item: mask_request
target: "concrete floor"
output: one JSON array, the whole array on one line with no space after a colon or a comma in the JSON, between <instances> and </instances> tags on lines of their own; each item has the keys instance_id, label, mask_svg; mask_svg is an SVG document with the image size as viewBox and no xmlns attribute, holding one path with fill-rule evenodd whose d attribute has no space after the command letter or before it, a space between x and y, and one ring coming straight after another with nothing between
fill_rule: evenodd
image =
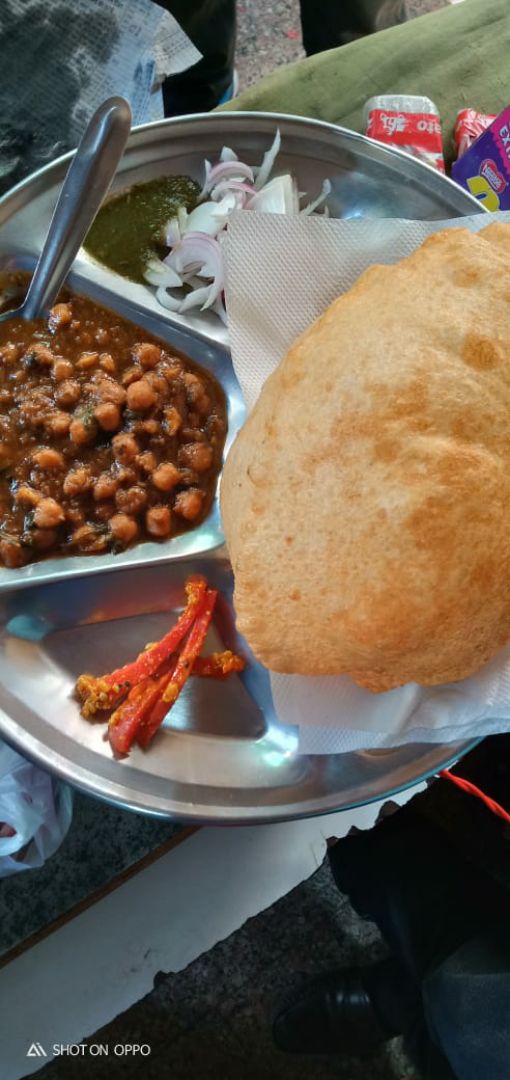
<instances>
[{"instance_id":1,"label":"concrete floor","mask_svg":"<svg viewBox=\"0 0 510 1080\"><path fill-rule=\"evenodd\" d=\"M299 0L239 0L237 7L238 18L236 64L240 83L240 89L244 89L280 66L298 60L304 56L301 39L300 8ZM407 0L409 17L422 15L446 6L450 0Z\"/></svg>"}]
</instances>

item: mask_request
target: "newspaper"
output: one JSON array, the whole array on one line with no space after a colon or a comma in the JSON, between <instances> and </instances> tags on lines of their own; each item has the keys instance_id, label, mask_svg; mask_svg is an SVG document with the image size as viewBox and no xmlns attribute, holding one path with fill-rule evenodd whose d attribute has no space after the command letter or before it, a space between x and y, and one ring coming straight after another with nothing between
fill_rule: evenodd
<instances>
[{"instance_id":1,"label":"newspaper","mask_svg":"<svg viewBox=\"0 0 510 1080\"><path fill-rule=\"evenodd\" d=\"M125 96L131 104L134 125L161 118L163 114L161 83L167 77L183 71L197 63L201 55L170 13L149 0L0 0L0 55L2 59L2 77L0 85L0 194L37 168L77 145L88 119L102 101L113 94Z\"/></svg>"}]
</instances>

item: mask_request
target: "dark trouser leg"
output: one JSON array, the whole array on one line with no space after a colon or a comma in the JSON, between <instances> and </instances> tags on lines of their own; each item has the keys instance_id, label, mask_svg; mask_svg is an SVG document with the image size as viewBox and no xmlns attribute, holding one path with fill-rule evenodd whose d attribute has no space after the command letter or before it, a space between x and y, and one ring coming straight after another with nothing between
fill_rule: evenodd
<instances>
[{"instance_id":1,"label":"dark trouser leg","mask_svg":"<svg viewBox=\"0 0 510 1080\"><path fill-rule=\"evenodd\" d=\"M208 111L215 107L233 81L236 21L235 14L235 0L158 0L159 4L172 14L202 54L202 59L186 72L167 79L163 85L165 116L178 115L189 112Z\"/></svg>"},{"instance_id":2,"label":"dark trouser leg","mask_svg":"<svg viewBox=\"0 0 510 1080\"><path fill-rule=\"evenodd\" d=\"M451 1075L447 1061L453 1062L451 1046L464 1040L464 1033L437 1024L426 1025L425 1018L436 1018L434 990L451 960L463 946L498 918L502 909L501 894L492 881L467 864L437 829L406 807L371 831L346 837L330 849L331 866L338 887L349 896L356 910L376 923L390 946L402 972L406 998L412 1005L402 1012L401 1027L422 1065L428 1061L428 1075L434 1080ZM374 1004L382 1018L395 1025L395 1014L400 1007L397 969L392 987L379 979L374 990ZM478 978L467 969L463 975L463 993L469 984L473 991ZM482 1059L477 1056L478 1075L486 1075ZM422 1005L423 996L427 1004L425 1014Z\"/></svg>"},{"instance_id":3,"label":"dark trouser leg","mask_svg":"<svg viewBox=\"0 0 510 1080\"><path fill-rule=\"evenodd\" d=\"M301 17L304 47L308 56L342 45L356 38L407 20L405 0L323 0L318 5L316 0L301 0Z\"/></svg>"},{"instance_id":4,"label":"dark trouser leg","mask_svg":"<svg viewBox=\"0 0 510 1080\"><path fill-rule=\"evenodd\" d=\"M435 1044L442 1047L456 1076L462 1080L479 1080L482 1076L490 1080L507 1080L510 1075L510 929L507 921L493 920L490 926L462 946L439 965L437 969L425 977L422 990L427 1026Z\"/></svg>"}]
</instances>

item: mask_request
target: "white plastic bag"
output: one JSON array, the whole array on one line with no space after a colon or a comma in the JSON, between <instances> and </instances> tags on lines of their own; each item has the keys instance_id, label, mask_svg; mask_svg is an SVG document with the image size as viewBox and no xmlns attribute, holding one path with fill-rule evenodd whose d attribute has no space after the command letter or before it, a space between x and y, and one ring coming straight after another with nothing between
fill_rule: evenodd
<instances>
[{"instance_id":1,"label":"white plastic bag","mask_svg":"<svg viewBox=\"0 0 510 1080\"><path fill-rule=\"evenodd\" d=\"M71 789L48 773L30 763L0 740L0 878L28 869L40 867L57 850L65 836L71 823L73 798Z\"/></svg>"}]
</instances>

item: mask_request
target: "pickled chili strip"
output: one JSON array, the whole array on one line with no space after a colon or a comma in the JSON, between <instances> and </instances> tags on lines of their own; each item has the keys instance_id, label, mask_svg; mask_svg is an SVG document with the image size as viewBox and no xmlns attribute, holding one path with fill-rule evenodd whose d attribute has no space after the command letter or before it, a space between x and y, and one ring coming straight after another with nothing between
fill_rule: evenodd
<instances>
[{"instance_id":1,"label":"pickled chili strip","mask_svg":"<svg viewBox=\"0 0 510 1080\"><path fill-rule=\"evenodd\" d=\"M142 723L136 736L138 744L145 749L157 731L168 712L172 707L192 672L195 663L207 635L218 593L214 590L207 589L206 595L203 604L179 656L172 672L164 677L166 681L160 698L154 705L150 714Z\"/></svg>"},{"instance_id":2,"label":"pickled chili strip","mask_svg":"<svg viewBox=\"0 0 510 1080\"><path fill-rule=\"evenodd\" d=\"M175 651L182 640L193 624L203 605L206 593L207 585L205 578L199 575L189 577L185 584L185 589L187 597L187 605L174 626L158 643L140 653L135 661L107 675L103 676L103 680L111 686L120 683L128 683L132 685L149 676L153 675L169 655Z\"/></svg>"},{"instance_id":3,"label":"pickled chili strip","mask_svg":"<svg viewBox=\"0 0 510 1080\"><path fill-rule=\"evenodd\" d=\"M165 673L157 678L150 677L133 687L125 701L111 716L108 725L108 737L113 750L120 754L128 753L135 739L138 730L145 716L149 714L160 697L169 678L169 674Z\"/></svg>"},{"instance_id":4,"label":"pickled chili strip","mask_svg":"<svg viewBox=\"0 0 510 1080\"><path fill-rule=\"evenodd\" d=\"M138 706L148 688L148 684L152 684L156 681L150 678L131 688L127 698L112 714L108 723L108 737L113 750L120 754L127 753L133 742L138 724Z\"/></svg>"},{"instance_id":5,"label":"pickled chili strip","mask_svg":"<svg viewBox=\"0 0 510 1080\"><path fill-rule=\"evenodd\" d=\"M225 650L221 652L216 652L206 657L198 656L193 665L192 673L194 676L207 677L218 679L227 679L231 674L243 671L246 665L246 661L241 657L235 654L230 650Z\"/></svg>"}]
</instances>

